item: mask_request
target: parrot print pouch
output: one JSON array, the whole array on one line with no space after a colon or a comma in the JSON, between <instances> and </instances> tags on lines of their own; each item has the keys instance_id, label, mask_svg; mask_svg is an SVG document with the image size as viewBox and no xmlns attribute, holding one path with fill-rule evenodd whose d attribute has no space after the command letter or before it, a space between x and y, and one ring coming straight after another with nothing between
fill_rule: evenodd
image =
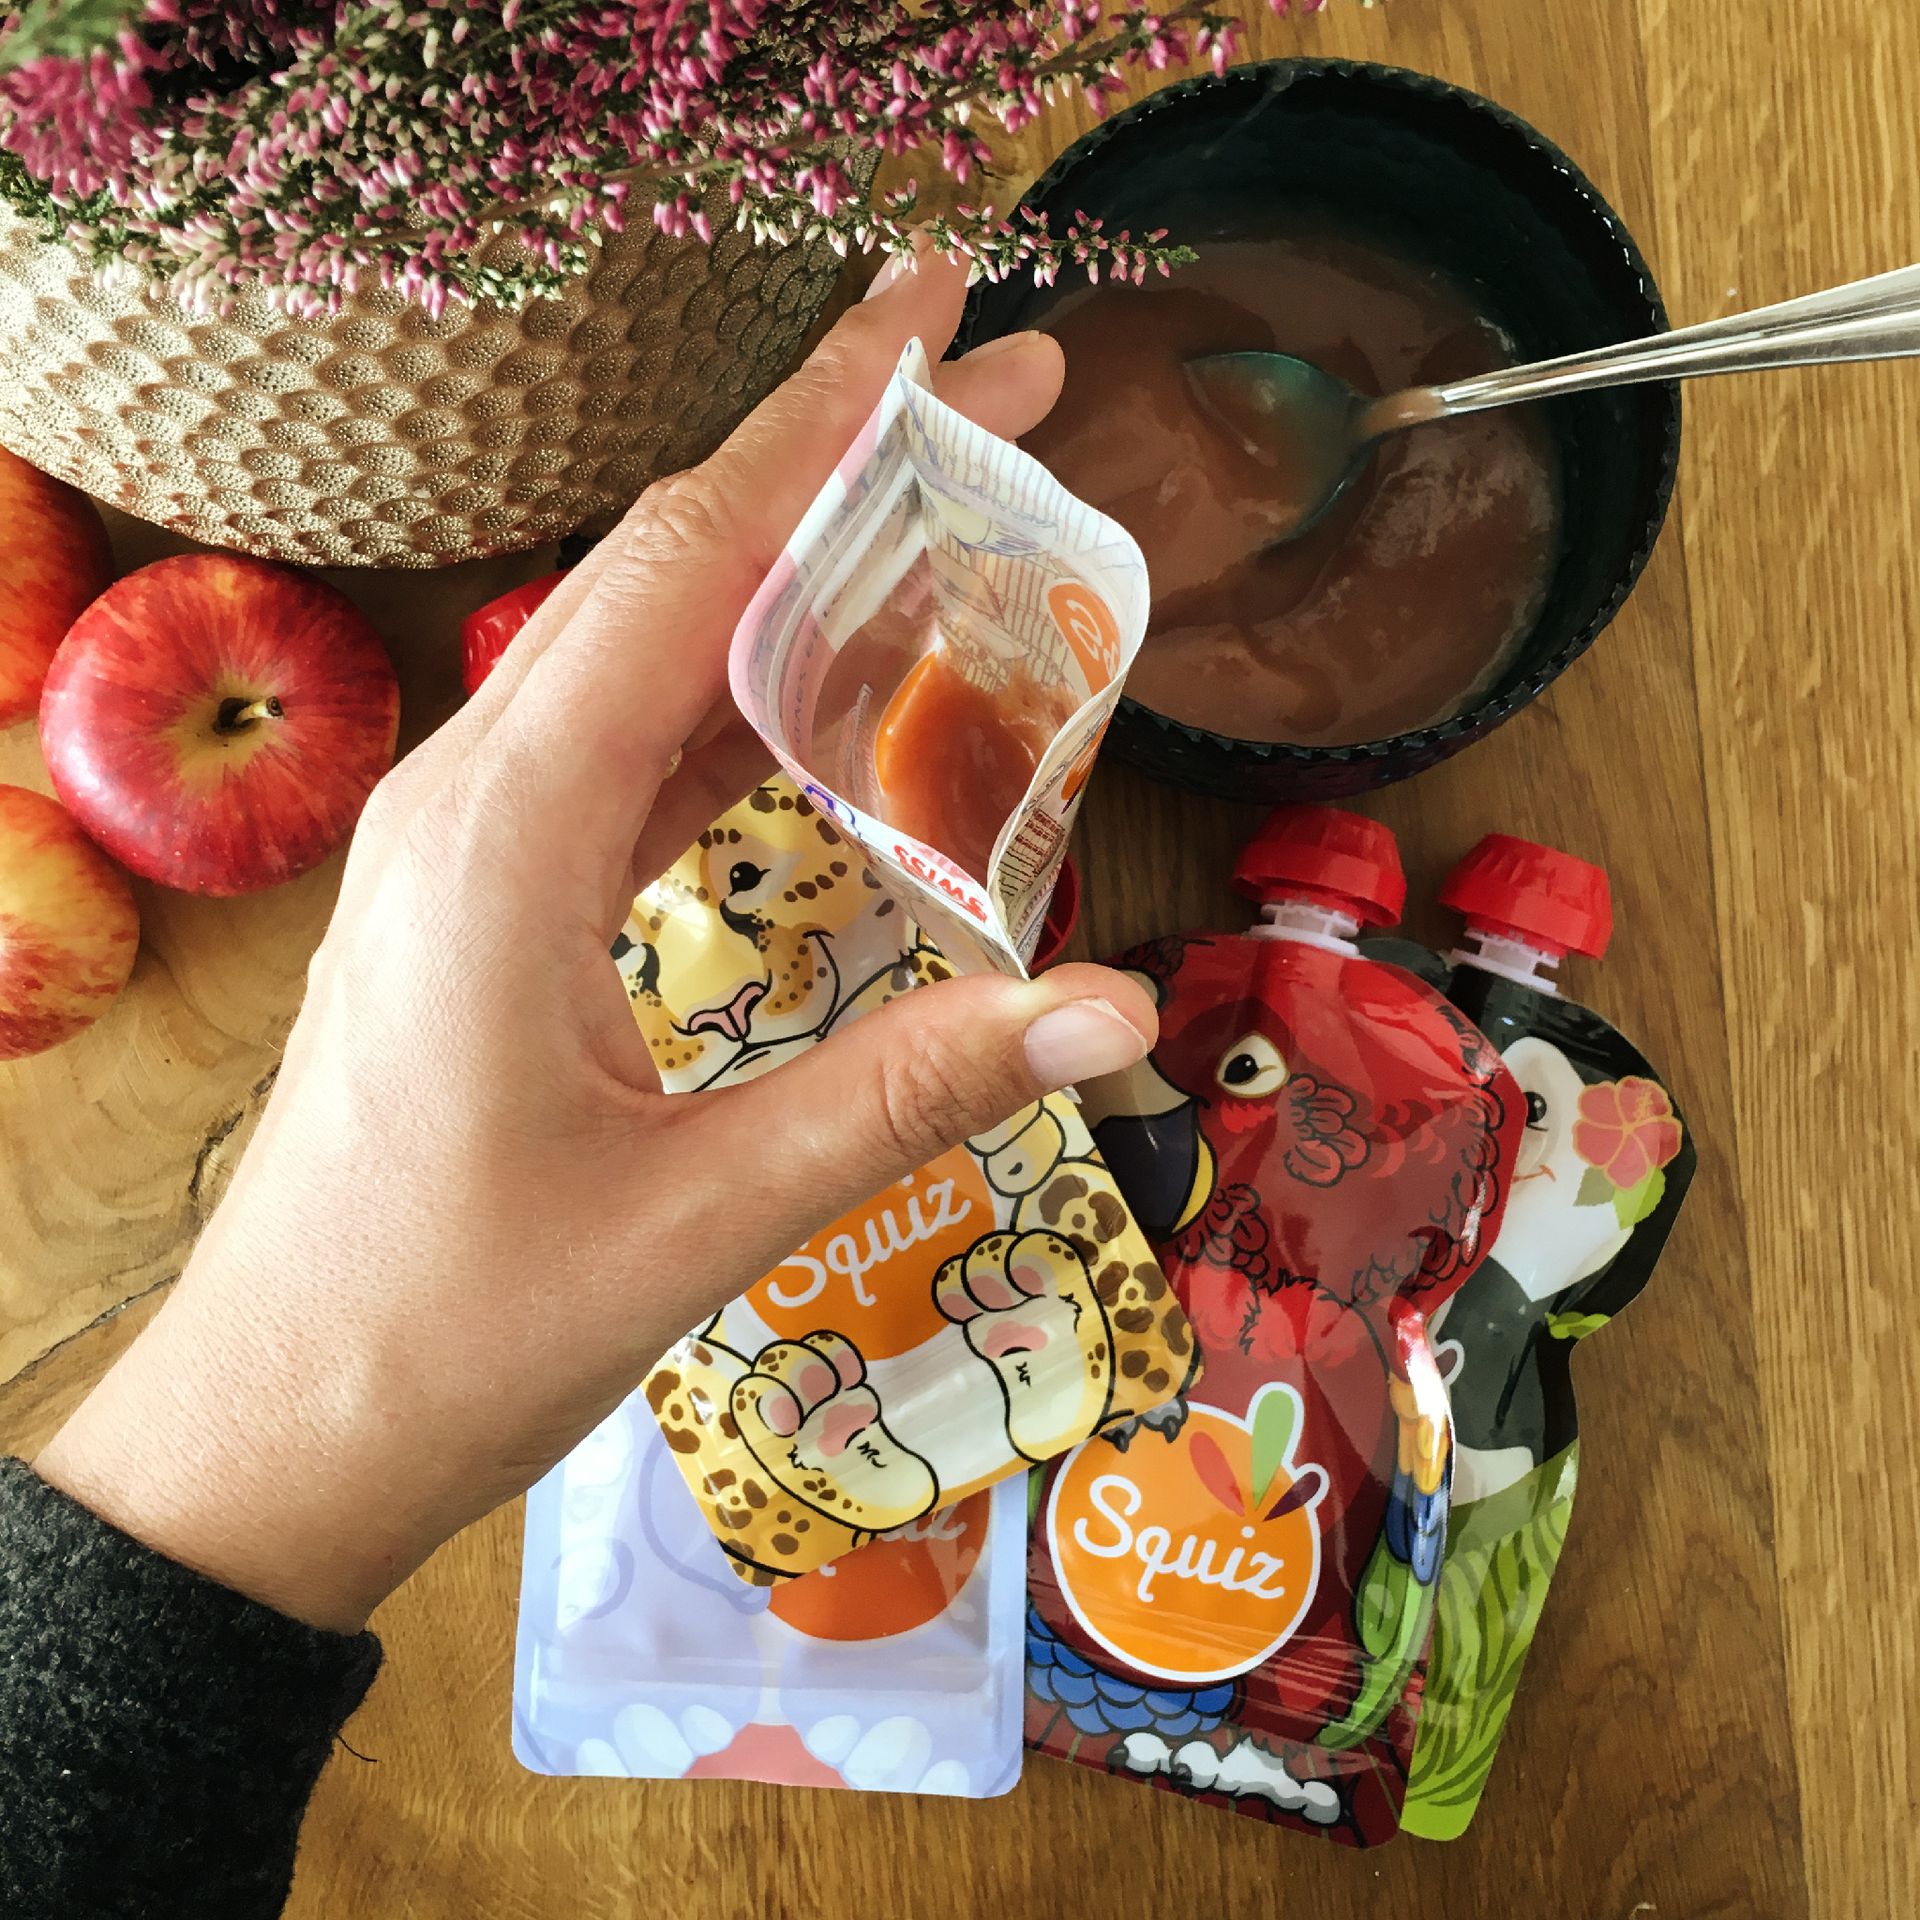
<instances>
[{"instance_id":1,"label":"parrot print pouch","mask_svg":"<svg viewBox=\"0 0 1920 1920\"><path fill-rule=\"evenodd\" d=\"M1396 919L1405 889L1391 835L1377 823L1327 807L1276 812L1240 859L1235 882L1267 909L1254 932L1164 938L1120 956L1160 1005L1160 1041L1139 1069L1083 1090L1095 1140L1156 1249L1200 1343L1202 1378L1167 1408L1087 1440L1046 1471L1030 1541L1027 1742L1041 1751L1355 1846L1388 1840L1400 1826L1447 1519L1453 1429L1427 1322L1470 1276L1499 1228L1525 1107L1496 1050L1436 990L1410 972L1360 955L1355 933Z\"/></svg>"},{"instance_id":2,"label":"parrot print pouch","mask_svg":"<svg viewBox=\"0 0 1920 1920\"><path fill-rule=\"evenodd\" d=\"M1440 897L1467 917L1464 946L1446 960L1396 941L1366 948L1432 978L1500 1053L1524 1099L1525 1121L1504 1216L1485 1260L1430 1322L1454 1417L1455 1461L1447 1549L1403 1826L1429 1839L1455 1839L1473 1818L1493 1763L1566 1535L1582 1456L1571 1370L1574 1347L1626 1307L1644 1287L1673 1227L1695 1166L1695 1149L1671 1094L1640 1050L1599 1014L1559 997L1550 971L1569 951L1599 958L1612 930L1605 874L1563 853L1507 836L1489 836L1452 872Z\"/></svg>"}]
</instances>

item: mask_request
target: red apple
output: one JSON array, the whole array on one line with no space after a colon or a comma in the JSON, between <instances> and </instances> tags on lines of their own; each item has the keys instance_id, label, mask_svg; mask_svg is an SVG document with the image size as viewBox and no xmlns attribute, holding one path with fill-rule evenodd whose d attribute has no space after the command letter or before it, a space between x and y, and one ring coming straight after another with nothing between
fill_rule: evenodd
<instances>
[{"instance_id":1,"label":"red apple","mask_svg":"<svg viewBox=\"0 0 1920 1920\"><path fill-rule=\"evenodd\" d=\"M49 1050L93 1022L124 986L133 965L139 934L137 911L126 879L85 835L71 815L56 802L32 790L0 784L0 1061Z\"/></svg>"},{"instance_id":2,"label":"red apple","mask_svg":"<svg viewBox=\"0 0 1920 1920\"><path fill-rule=\"evenodd\" d=\"M41 745L56 792L90 835L131 872L192 893L228 895L260 890L306 871L346 841L376 782L393 762L400 691L376 631L337 589L292 568L229 554L191 554L160 560L119 580L75 622L48 672L41 710Z\"/></svg>"},{"instance_id":3,"label":"red apple","mask_svg":"<svg viewBox=\"0 0 1920 1920\"><path fill-rule=\"evenodd\" d=\"M0 728L29 717L36 711L47 667L74 619L112 580L111 554L104 524L90 500L75 488L43 474L14 454L0 447Z\"/></svg>"}]
</instances>

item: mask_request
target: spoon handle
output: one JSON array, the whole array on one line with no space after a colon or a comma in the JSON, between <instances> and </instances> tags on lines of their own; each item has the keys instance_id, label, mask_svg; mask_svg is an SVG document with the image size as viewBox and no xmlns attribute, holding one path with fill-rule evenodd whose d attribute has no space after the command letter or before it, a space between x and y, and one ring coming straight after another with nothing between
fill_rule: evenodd
<instances>
[{"instance_id":1,"label":"spoon handle","mask_svg":"<svg viewBox=\"0 0 1920 1920\"><path fill-rule=\"evenodd\" d=\"M1796 365L1868 360L1920 355L1920 265L1741 314L1664 334L1393 396L1370 411L1364 430L1378 431L1541 397L1651 381Z\"/></svg>"}]
</instances>

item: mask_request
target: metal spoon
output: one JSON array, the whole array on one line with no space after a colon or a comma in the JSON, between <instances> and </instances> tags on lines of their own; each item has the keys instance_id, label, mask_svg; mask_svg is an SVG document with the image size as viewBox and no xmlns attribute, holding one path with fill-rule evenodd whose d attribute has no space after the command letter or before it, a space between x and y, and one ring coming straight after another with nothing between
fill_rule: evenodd
<instances>
[{"instance_id":1,"label":"metal spoon","mask_svg":"<svg viewBox=\"0 0 1920 1920\"><path fill-rule=\"evenodd\" d=\"M1376 399L1307 361L1279 353L1243 352L1197 357L1186 362L1186 374L1203 407L1252 455L1274 469L1276 505L1289 509L1275 543L1296 538L1320 519L1364 468L1376 443L1388 435L1447 418L1542 397L1644 382L1785 366L1920 356L1920 269L1920 264L1702 325L1432 387L1411 388Z\"/></svg>"}]
</instances>

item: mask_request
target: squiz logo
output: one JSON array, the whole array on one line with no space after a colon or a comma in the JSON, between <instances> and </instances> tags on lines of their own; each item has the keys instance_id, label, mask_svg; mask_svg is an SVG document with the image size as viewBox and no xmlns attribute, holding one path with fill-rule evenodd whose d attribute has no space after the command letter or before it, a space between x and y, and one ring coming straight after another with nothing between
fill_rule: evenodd
<instances>
[{"instance_id":1,"label":"squiz logo","mask_svg":"<svg viewBox=\"0 0 1920 1920\"><path fill-rule=\"evenodd\" d=\"M1218 1681L1248 1671L1272 1655L1296 1630L1315 1592L1321 1555L1317 1509L1330 1484L1324 1468L1296 1460L1302 1405L1293 1387L1271 1382L1257 1394L1244 1420L1196 1402L1171 1443L1143 1432L1124 1454L1099 1438L1077 1447L1057 1475L1047 1511L1048 1539L1063 1595L1079 1623L1100 1645L1135 1669L1186 1682Z\"/></svg>"},{"instance_id":2,"label":"squiz logo","mask_svg":"<svg viewBox=\"0 0 1920 1920\"><path fill-rule=\"evenodd\" d=\"M944 1261L965 1251L993 1222L994 1204L978 1158L964 1147L949 1150L928 1166L885 1189L817 1233L748 1291L748 1305L775 1337L803 1340L821 1326L844 1330L868 1360L893 1358L946 1333L950 1327L925 1281Z\"/></svg>"}]
</instances>

